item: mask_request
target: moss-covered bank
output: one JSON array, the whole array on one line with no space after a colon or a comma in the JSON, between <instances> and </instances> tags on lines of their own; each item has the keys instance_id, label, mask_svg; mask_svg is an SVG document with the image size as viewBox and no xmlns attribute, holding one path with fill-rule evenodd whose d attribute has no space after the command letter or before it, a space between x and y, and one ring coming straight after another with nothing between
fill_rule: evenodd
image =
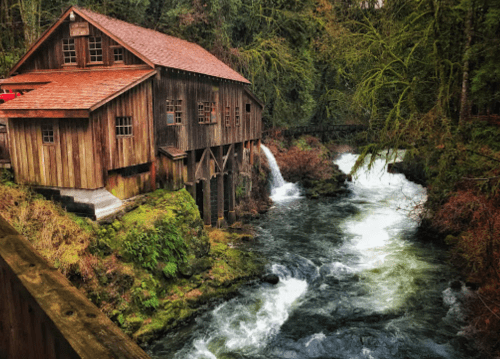
<instances>
[{"instance_id":1,"label":"moss-covered bank","mask_svg":"<svg viewBox=\"0 0 500 359\"><path fill-rule=\"evenodd\" d=\"M59 206L35 194L28 188L21 187L4 180L0 185L0 215L9 221L17 230L28 238L35 247L48 261L62 272L104 312L128 334L140 343L145 343L187 321L215 301L235 294L240 286L259 275L263 268L263 261L244 248L253 235L241 225L225 231L204 227L197 208L191 196L184 190L173 192L160 190L142 197L136 203L130 205L133 209L111 223L99 225L91 221L68 214Z\"/></svg>"}]
</instances>

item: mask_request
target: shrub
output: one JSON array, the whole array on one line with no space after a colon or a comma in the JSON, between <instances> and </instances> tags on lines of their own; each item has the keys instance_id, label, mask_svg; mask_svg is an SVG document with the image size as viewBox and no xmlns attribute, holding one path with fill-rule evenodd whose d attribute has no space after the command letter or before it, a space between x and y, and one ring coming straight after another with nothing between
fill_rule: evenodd
<instances>
[{"instance_id":1,"label":"shrub","mask_svg":"<svg viewBox=\"0 0 500 359\"><path fill-rule=\"evenodd\" d=\"M159 263L166 263L165 268L162 269L171 275L177 271L177 264L185 262L187 257L187 246L182 237L177 227L165 218L157 221L152 228L147 229L143 228L139 229L133 229L125 238L123 245L124 251L128 259L151 271L157 269Z\"/></svg>"}]
</instances>

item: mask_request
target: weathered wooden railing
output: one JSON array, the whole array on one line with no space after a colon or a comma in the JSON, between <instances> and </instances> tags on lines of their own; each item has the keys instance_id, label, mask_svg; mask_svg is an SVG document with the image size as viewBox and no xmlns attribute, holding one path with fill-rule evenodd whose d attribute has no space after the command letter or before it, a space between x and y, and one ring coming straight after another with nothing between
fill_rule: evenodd
<instances>
[{"instance_id":1,"label":"weathered wooden railing","mask_svg":"<svg viewBox=\"0 0 500 359\"><path fill-rule=\"evenodd\" d=\"M274 137L278 136L289 137L295 137L308 134L311 135L319 135L319 136L335 134L339 135L350 134L365 130L368 128L363 125L326 125L324 126L301 126L293 127L286 129L281 128L277 129L276 128L263 131L263 137Z\"/></svg>"},{"instance_id":2,"label":"weathered wooden railing","mask_svg":"<svg viewBox=\"0 0 500 359\"><path fill-rule=\"evenodd\" d=\"M10 163L9 146L6 127L0 124L0 168L5 167L10 167Z\"/></svg>"},{"instance_id":3,"label":"weathered wooden railing","mask_svg":"<svg viewBox=\"0 0 500 359\"><path fill-rule=\"evenodd\" d=\"M121 358L125 359L148 358L147 354L102 313L60 273L42 258L25 238L17 233L4 219L0 217L0 359L34 359L38 358L49 359L62 358L66 359L81 358L93 359L110 358Z\"/></svg>"}]
</instances>

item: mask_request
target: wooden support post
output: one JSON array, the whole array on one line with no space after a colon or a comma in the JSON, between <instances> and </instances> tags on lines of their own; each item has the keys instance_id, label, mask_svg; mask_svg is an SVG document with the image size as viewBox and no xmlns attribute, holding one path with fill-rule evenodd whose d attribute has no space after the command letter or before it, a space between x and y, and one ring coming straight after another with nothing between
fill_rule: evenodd
<instances>
[{"instance_id":1,"label":"wooden support post","mask_svg":"<svg viewBox=\"0 0 500 359\"><path fill-rule=\"evenodd\" d=\"M221 167L217 177L217 212L218 218L217 223L217 227L220 228L224 226L224 171ZM223 160L223 146L218 146L216 154L216 159L222 168Z\"/></svg>"},{"instance_id":2,"label":"wooden support post","mask_svg":"<svg viewBox=\"0 0 500 359\"><path fill-rule=\"evenodd\" d=\"M261 139L258 139L257 142L257 152L259 168L259 172L262 168L261 161L261 156L260 158L261 152Z\"/></svg>"},{"instance_id":3,"label":"wooden support post","mask_svg":"<svg viewBox=\"0 0 500 359\"><path fill-rule=\"evenodd\" d=\"M235 151L237 147L233 145L233 149L228 155L228 171L229 169L228 178L228 187L229 185L228 193L229 195L228 222L230 225L236 222L235 207L235 201L236 203L235 194L235 178L237 171L237 167L235 161Z\"/></svg>"},{"instance_id":4,"label":"wooden support post","mask_svg":"<svg viewBox=\"0 0 500 359\"><path fill-rule=\"evenodd\" d=\"M250 142L249 140L250 146L250 152L249 161L250 165L253 165L254 163L254 142L252 139Z\"/></svg>"},{"instance_id":5,"label":"wooden support post","mask_svg":"<svg viewBox=\"0 0 500 359\"><path fill-rule=\"evenodd\" d=\"M195 176L196 166L196 159L195 150L191 150L193 151L188 151L188 161L187 168L188 182L189 182L188 186L188 190L191 195L196 202L196 180Z\"/></svg>"},{"instance_id":6,"label":"wooden support post","mask_svg":"<svg viewBox=\"0 0 500 359\"><path fill-rule=\"evenodd\" d=\"M150 167L150 171L151 191L155 191L156 189L156 167L155 165L156 157L151 164Z\"/></svg>"},{"instance_id":7,"label":"wooden support post","mask_svg":"<svg viewBox=\"0 0 500 359\"><path fill-rule=\"evenodd\" d=\"M237 155L236 157L237 161L237 166L234 171L238 172L241 170L243 162L244 145L243 143L239 143L236 145Z\"/></svg>"},{"instance_id":8,"label":"wooden support post","mask_svg":"<svg viewBox=\"0 0 500 359\"><path fill-rule=\"evenodd\" d=\"M203 216L205 226L211 226L211 206L210 181L211 177L210 170L210 156L208 155L204 157L202 166L204 175L203 184Z\"/></svg>"}]
</instances>

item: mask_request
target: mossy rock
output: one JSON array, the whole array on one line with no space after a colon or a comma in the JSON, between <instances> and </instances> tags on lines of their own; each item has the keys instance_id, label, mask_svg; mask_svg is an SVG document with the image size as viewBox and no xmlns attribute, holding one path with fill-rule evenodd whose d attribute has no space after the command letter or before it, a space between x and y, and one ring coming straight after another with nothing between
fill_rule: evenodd
<instances>
[{"instance_id":1,"label":"mossy rock","mask_svg":"<svg viewBox=\"0 0 500 359\"><path fill-rule=\"evenodd\" d=\"M203 257L201 258L193 258L186 263L182 263L179 267L179 272L183 277L188 278L201 273L211 268L212 266L212 261L207 257Z\"/></svg>"}]
</instances>

